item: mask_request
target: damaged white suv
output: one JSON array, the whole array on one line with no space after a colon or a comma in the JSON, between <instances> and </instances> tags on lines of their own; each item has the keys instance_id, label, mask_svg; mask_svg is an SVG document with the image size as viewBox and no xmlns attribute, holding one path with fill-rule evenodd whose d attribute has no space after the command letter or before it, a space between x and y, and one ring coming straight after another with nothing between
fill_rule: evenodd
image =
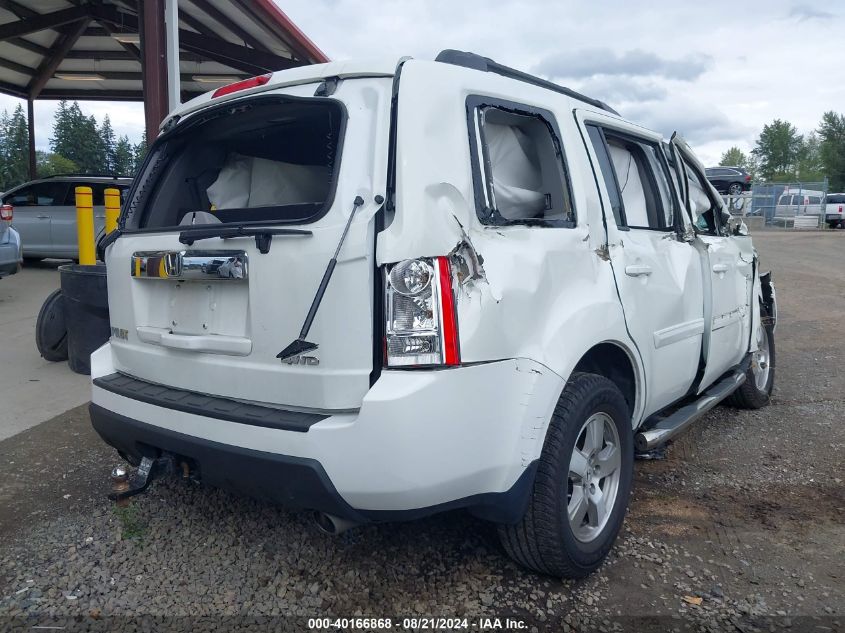
<instances>
[{"instance_id":1,"label":"damaged white suv","mask_svg":"<svg viewBox=\"0 0 845 633\"><path fill-rule=\"evenodd\" d=\"M121 497L141 491L153 476L171 471L317 513L318 524L333 533L364 522L406 520L457 507L499 524L504 547L518 562L542 573L578 577L596 568L614 543L628 504L635 453L662 445L711 407L730 396L737 406L757 408L767 404L774 380L775 294L740 220L732 220L688 146L630 123L596 100L469 53L445 50L435 61L341 62L290 69L227 86L181 106L163 124L106 247L112 338L92 356L92 422L102 438L140 468Z\"/></svg>"}]
</instances>

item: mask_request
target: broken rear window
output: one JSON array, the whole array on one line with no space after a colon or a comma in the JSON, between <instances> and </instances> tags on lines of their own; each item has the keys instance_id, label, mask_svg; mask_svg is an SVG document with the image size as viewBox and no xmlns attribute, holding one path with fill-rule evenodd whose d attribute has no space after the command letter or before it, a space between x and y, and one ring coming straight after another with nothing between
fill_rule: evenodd
<instances>
[{"instance_id":1,"label":"broken rear window","mask_svg":"<svg viewBox=\"0 0 845 633\"><path fill-rule=\"evenodd\" d=\"M345 115L343 107L336 101L316 98L264 97L237 104L218 107L197 114L157 142L137 181L127 208L125 229L157 229L197 223L303 223L317 220L329 209L334 194Z\"/></svg>"}]
</instances>

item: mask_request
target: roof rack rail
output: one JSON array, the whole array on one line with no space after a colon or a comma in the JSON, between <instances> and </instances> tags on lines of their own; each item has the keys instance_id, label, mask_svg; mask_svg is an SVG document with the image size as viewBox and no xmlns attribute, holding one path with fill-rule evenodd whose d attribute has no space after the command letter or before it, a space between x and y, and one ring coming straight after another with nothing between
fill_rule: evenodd
<instances>
[{"instance_id":1,"label":"roof rack rail","mask_svg":"<svg viewBox=\"0 0 845 633\"><path fill-rule=\"evenodd\" d=\"M111 179L132 178L131 176L123 176L114 174L102 173L59 173L41 177L40 179L45 179L67 177L78 177L107 178Z\"/></svg>"},{"instance_id":2,"label":"roof rack rail","mask_svg":"<svg viewBox=\"0 0 845 633\"><path fill-rule=\"evenodd\" d=\"M589 97L578 92L530 74L500 64L489 58L474 53L450 49L445 49L438 54L434 61L473 69L485 72L491 72L506 77L531 84L557 92L582 101L619 116L619 113L603 101Z\"/></svg>"}]
</instances>

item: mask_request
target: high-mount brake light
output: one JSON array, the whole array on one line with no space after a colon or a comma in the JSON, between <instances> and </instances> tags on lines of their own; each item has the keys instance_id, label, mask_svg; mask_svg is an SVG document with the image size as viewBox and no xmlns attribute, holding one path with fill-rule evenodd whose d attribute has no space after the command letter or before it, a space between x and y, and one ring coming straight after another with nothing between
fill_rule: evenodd
<instances>
[{"instance_id":1,"label":"high-mount brake light","mask_svg":"<svg viewBox=\"0 0 845 633\"><path fill-rule=\"evenodd\" d=\"M386 325L385 358L387 367L416 367L454 365L460 365L460 357L457 321L450 263L447 257L435 257L404 260L386 269L385 299L386 307Z\"/></svg>"},{"instance_id":2,"label":"high-mount brake light","mask_svg":"<svg viewBox=\"0 0 845 633\"><path fill-rule=\"evenodd\" d=\"M272 76L272 72L266 74L257 76L226 85L219 88L212 93L212 98L216 98L239 91L248 89L264 85L269 81Z\"/></svg>"},{"instance_id":3,"label":"high-mount brake light","mask_svg":"<svg viewBox=\"0 0 845 633\"><path fill-rule=\"evenodd\" d=\"M13 206L9 204L5 204L0 207L0 220L7 221L11 221L13 218Z\"/></svg>"}]
</instances>

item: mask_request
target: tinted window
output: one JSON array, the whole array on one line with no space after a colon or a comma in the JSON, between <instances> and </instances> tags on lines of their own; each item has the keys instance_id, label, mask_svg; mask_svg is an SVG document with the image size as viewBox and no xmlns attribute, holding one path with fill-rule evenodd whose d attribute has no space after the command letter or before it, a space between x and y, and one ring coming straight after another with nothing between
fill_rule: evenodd
<instances>
[{"instance_id":1,"label":"tinted window","mask_svg":"<svg viewBox=\"0 0 845 633\"><path fill-rule=\"evenodd\" d=\"M122 205L124 195L128 187L125 185L119 185L114 183L82 182L70 183L65 200L64 205L75 206L75 191L78 186L89 186L92 190L93 205L97 206L101 206L105 204L104 193L105 189L110 188L114 188L119 189L121 196L120 200Z\"/></svg>"},{"instance_id":2,"label":"tinted window","mask_svg":"<svg viewBox=\"0 0 845 633\"><path fill-rule=\"evenodd\" d=\"M605 129L608 149L622 201L628 226L632 228L645 228L663 230L673 229L673 205L665 165L661 160L656 146L650 143L625 137L616 136Z\"/></svg>"},{"instance_id":3,"label":"tinted window","mask_svg":"<svg viewBox=\"0 0 845 633\"><path fill-rule=\"evenodd\" d=\"M26 206L52 206L63 205L67 188L67 183L63 182L44 182L34 184L23 188L15 192L6 198L6 203L21 207Z\"/></svg>"},{"instance_id":4,"label":"tinted window","mask_svg":"<svg viewBox=\"0 0 845 633\"><path fill-rule=\"evenodd\" d=\"M838 204L845 203L845 195L832 195L827 197L827 202L829 203L833 203Z\"/></svg>"},{"instance_id":5,"label":"tinted window","mask_svg":"<svg viewBox=\"0 0 845 633\"><path fill-rule=\"evenodd\" d=\"M515 105L485 105L472 108L470 125L472 150L475 170L477 211L480 219L484 224L536 224L550 226L573 226L575 219L568 184L562 160L562 149L553 127L551 114Z\"/></svg>"}]
</instances>

